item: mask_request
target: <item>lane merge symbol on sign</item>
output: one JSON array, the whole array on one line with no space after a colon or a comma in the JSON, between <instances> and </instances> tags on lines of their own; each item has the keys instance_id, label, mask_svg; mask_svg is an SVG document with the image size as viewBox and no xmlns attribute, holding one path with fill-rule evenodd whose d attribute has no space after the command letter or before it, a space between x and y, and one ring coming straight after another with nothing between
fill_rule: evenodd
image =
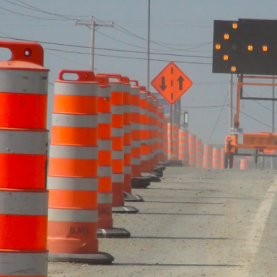
<instances>
[{"instance_id":1,"label":"lane merge symbol on sign","mask_svg":"<svg viewBox=\"0 0 277 277\"><path fill-rule=\"evenodd\" d=\"M151 83L154 88L166 99L169 104L173 105L192 85L193 84L191 80L172 62L170 62L156 77Z\"/></svg>"}]
</instances>

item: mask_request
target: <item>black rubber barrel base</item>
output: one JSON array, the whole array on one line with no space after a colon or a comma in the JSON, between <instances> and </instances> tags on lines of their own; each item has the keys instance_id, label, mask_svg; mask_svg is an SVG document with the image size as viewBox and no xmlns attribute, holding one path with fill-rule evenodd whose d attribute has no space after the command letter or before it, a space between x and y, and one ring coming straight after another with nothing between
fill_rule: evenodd
<instances>
[{"instance_id":1,"label":"black rubber barrel base","mask_svg":"<svg viewBox=\"0 0 277 277\"><path fill-rule=\"evenodd\" d=\"M176 167L182 167L183 165L182 160L168 160L168 162L167 166Z\"/></svg>"},{"instance_id":2,"label":"black rubber barrel base","mask_svg":"<svg viewBox=\"0 0 277 277\"><path fill-rule=\"evenodd\" d=\"M131 187L134 188L145 188L149 186L151 181L151 177L143 176L141 177L132 177L131 180Z\"/></svg>"},{"instance_id":3,"label":"black rubber barrel base","mask_svg":"<svg viewBox=\"0 0 277 277\"><path fill-rule=\"evenodd\" d=\"M78 263L95 264L100 265L104 264L107 265L112 264L113 260L114 262L114 257L107 253L103 252L97 252L99 253L91 254L69 254L49 253L48 257L48 261L53 262L71 262Z\"/></svg>"},{"instance_id":4,"label":"black rubber barrel base","mask_svg":"<svg viewBox=\"0 0 277 277\"><path fill-rule=\"evenodd\" d=\"M135 214L139 212L139 210L134 207L126 206L123 206L119 207L112 207L112 212L114 213L129 214Z\"/></svg>"},{"instance_id":5,"label":"black rubber barrel base","mask_svg":"<svg viewBox=\"0 0 277 277\"><path fill-rule=\"evenodd\" d=\"M125 229L121 228L113 228L111 229L98 229L97 232L97 238L129 238L131 237L131 233Z\"/></svg>"},{"instance_id":6,"label":"black rubber barrel base","mask_svg":"<svg viewBox=\"0 0 277 277\"><path fill-rule=\"evenodd\" d=\"M124 192L123 193L124 197L124 201L127 202L144 202L144 199L140 196L132 193Z\"/></svg>"}]
</instances>

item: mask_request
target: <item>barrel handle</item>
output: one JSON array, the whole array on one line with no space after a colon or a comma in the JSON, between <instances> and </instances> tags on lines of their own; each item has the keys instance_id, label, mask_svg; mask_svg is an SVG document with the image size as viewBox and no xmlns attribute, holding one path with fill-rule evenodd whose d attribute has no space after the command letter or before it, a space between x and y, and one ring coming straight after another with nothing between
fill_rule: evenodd
<instances>
[{"instance_id":1,"label":"barrel handle","mask_svg":"<svg viewBox=\"0 0 277 277\"><path fill-rule=\"evenodd\" d=\"M111 78L116 79L119 81L122 81L122 76L119 74L104 73L98 73L97 76L100 75L104 75L108 77L109 79L113 79Z\"/></svg>"},{"instance_id":2,"label":"barrel handle","mask_svg":"<svg viewBox=\"0 0 277 277\"><path fill-rule=\"evenodd\" d=\"M129 80L130 84L131 82L136 84L134 85L139 87L139 83L138 80Z\"/></svg>"},{"instance_id":3,"label":"barrel handle","mask_svg":"<svg viewBox=\"0 0 277 277\"><path fill-rule=\"evenodd\" d=\"M66 81L63 75L68 73L71 74L76 74L78 77L78 79L73 81L85 82L86 81L95 81L95 76L93 72L88 70L69 70L63 69L65 70L61 70L58 75L58 80L62 81ZM71 81L73 80L69 80L67 81Z\"/></svg>"},{"instance_id":4,"label":"barrel handle","mask_svg":"<svg viewBox=\"0 0 277 277\"><path fill-rule=\"evenodd\" d=\"M44 54L43 48L42 47L39 43L33 42L25 42L5 41L0 41L0 47L2 48L6 48L10 50L12 54L11 59L8 61L20 61L32 63L42 66L43 66Z\"/></svg>"}]
</instances>

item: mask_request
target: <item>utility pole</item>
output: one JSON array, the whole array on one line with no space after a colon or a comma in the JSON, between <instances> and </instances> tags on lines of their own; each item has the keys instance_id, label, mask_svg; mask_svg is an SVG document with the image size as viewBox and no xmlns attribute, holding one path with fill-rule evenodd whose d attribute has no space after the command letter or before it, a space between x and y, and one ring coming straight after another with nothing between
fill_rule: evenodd
<instances>
[{"instance_id":1,"label":"utility pole","mask_svg":"<svg viewBox=\"0 0 277 277\"><path fill-rule=\"evenodd\" d=\"M233 74L230 74L229 92L229 133L231 132L231 128L233 128Z\"/></svg>"},{"instance_id":2,"label":"utility pole","mask_svg":"<svg viewBox=\"0 0 277 277\"><path fill-rule=\"evenodd\" d=\"M147 47L147 89L149 92L150 86L150 0L148 0L148 30Z\"/></svg>"},{"instance_id":3,"label":"utility pole","mask_svg":"<svg viewBox=\"0 0 277 277\"><path fill-rule=\"evenodd\" d=\"M112 27L113 29L114 25L113 22L109 24L100 24L95 22L92 16L92 20L90 23L86 22L80 22L79 20L75 20L75 24L78 25L84 25L90 28L91 30L91 52L90 63L91 71L95 72L94 71L94 59L95 41L95 35L96 27Z\"/></svg>"}]
</instances>

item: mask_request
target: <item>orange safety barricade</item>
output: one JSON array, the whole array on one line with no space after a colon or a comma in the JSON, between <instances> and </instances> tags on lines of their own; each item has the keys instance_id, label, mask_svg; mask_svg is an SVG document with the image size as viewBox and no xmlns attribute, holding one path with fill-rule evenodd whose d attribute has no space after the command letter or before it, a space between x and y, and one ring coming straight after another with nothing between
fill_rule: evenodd
<instances>
[{"instance_id":1,"label":"orange safety barricade","mask_svg":"<svg viewBox=\"0 0 277 277\"><path fill-rule=\"evenodd\" d=\"M113 262L113 257L108 254L98 252L97 230L98 226L98 157L97 134L97 90L98 86L93 72L89 71L67 70L60 70L58 78L55 82L54 99L54 104L52 118L52 123L48 179L49 197L48 246L51 261L83 262L104 264ZM77 80L65 80L65 74L73 74L78 76Z\"/></svg>"},{"instance_id":2,"label":"orange safety barricade","mask_svg":"<svg viewBox=\"0 0 277 277\"><path fill-rule=\"evenodd\" d=\"M130 121L131 123L130 94L130 87L129 78L127 77L122 77L123 84L123 104L124 108L123 121L124 137L123 135L124 149L124 185L123 190L128 193L132 192L131 191L131 128Z\"/></svg>"},{"instance_id":3,"label":"orange safety barricade","mask_svg":"<svg viewBox=\"0 0 277 277\"><path fill-rule=\"evenodd\" d=\"M164 150L164 128L163 124L164 118L164 109L162 105L163 104L159 104L159 110L158 114L159 118L158 127L158 159L159 163L165 161Z\"/></svg>"},{"instance_id":4,"label":"orange safety barricade","mask_svg":"<svg viewBox=\"0 0 277 277\"><path fill-rule=\"evenodd\" d=\"M112 126L112 132L111 130L112 138L112 189L113 193L112 204L112 211L116 213L136 213L139 211L133 207L128 207L124 206L124 193L123 195L124 187L124 137L126 142L130 134L126 129L126 135L124 135L124 98L128 97L129 90L130 84L124 84L121 75L117 74L98 74L101 75L106 75L110 79L115 79L114 81L108 80L111 87L111 96ZM127 154L127 159L131 158ZM126 123L127 126L127 120Z\"/></svg>"},{"instance_id":5,"label":"orange safety barricade","mask_svg":"<svg viewBox=\"0 0 277 277\"><path fill-rule=\"evenodd\" d=\"M220 168L221 158L221 150L218 148L213 148L213 169L218 169Z\"/></svg>"},{"instance_id":6,"label":"orange safety barricade","mask_svg":"<svg viewBox=\"0 0 277 277\"><path fill-rule=\"evenodd\" d=\"M153 171L154 169L155 164L154 159L154 121L154 116L153 109L154 111L153 104L154 101L152 95L148 90L147 92L148 111L148 117L149 135L149 157L150 171Z\"/></svg>"},{"instance_id":7,"label":"orange safety barricade","mask_svg":"<svg viewBox=\"0 0 277 277\"><path fill-rule=\"evenodd\" d=\"M224 162L225 150L223 146L221 149L221 159L220 168L222 169L226 168L224 166Z\"/></svg>"},{"instance_id":8,"label":"orange safety barricade","mask_svg":"<svg viewBox=\"0 0 277 277\"><path fill-rule=\"evenodd\" d=\"M111 111L111 88L109 85L109 80L107 76L98 74L96 77L98 84L97 110L98 114L98 184L98 226L97 237L113 238L120 237L130 237L130 234L127 230L119 228L113 228L112 209L112 148L111 129L112 131L111 122L112 118Z\"/></svg>"},{"instance_id":9,"label":"orange safety barricade","mask_svg":"<svg viewBox=\"0 0 277 277\"><path fill-rule=\"evenodd\" d=\"M40 44L31 42L0 41L0 48L8 48L12 53L10 61L0 61L0 167L0 197L1 201L0 214L0 276L29 276L44 277L48 276L48 252L46 248L47 230L47 209L48 193L46 189L46 170L48 138L48 129L46 131L48 83L48 69L43 67L43 60L44 56L43 49Z\"/></svg>"},{"instance_id":10,"label":"orange safety barricade","mask_svg":"<svg viewBox=\"0 0 277 277\"><path fill-rule=\"evenodd\" d=\"M242 157L240 164L240 169L243 170L247 170L248 168L248 163L247 159L243 158Z\"/></svg>"},{"instance_id":11,"label":"orange safety barricade","mask_svg":"<svg viewBox=\"0 0 277 277\"><path fill-rule=\"evenodd\" d=\"M190 166L189 165L189 146L188 142L189 136L189 131L186 129L181 128L179 131L179 161L180 159L183 163L183 166L186 167Z\"/></svg>"},{"instance_id":12,"label":"orange safety barricade","mask_svg":"<svg viewBox=\"0 0 277 277\"><path fill-rule=\"evenodd\" d=\"M190 134L189 137L189 166L192 167L196 167L196 135Z\"/></svg>"},{"instance_id":13,"label":"orange safety barricade","mask_svg":"<svg viewBox=\"0 0 277 277\"><path fill-rule=\"evenodd\" d=\"M197 139L196 142L196 167L198 168L202 168L203 166L203 160L202 145L202 141L201 139Z\"/></svg>"},{"instance_id":14,"label":"orange safety barricade","mask_svg":"<svg viewBox=\"0 0 277 277\"><path fill-rule=\"evenodd\" d=\"M150 136L148 120L148 95L145 89L145 87L140 87L140 121L141 133L140 131L141 137L141 171L144 172L149 172L151 171L150 160L150 148L149 150Z\"/></svg>"},{"instance_id":15,"label":"orange safety barricade","mask_svg":"<svg viewBox=\"0 0 277 277\"><path fill-rule=\"evenodd\" d=\"M164 117L163 127L164 133L164 146L163 150L166 162L168 162L169 157L168 152L168 141L167 126L168 125L166 120L165 119Z\"/></svg>"},{"instance_id":16,"label":"orange safety barricade","mask_svg":"<svg viewBox=\"0 0 277 277\"><path fill-rule=\"evenodd\" d=\"M212 162L213 150L213 146L209 144L205 144L204 146L203 161L203 168L208 169L212 168Z\"/></svg>"}]
</instances>

